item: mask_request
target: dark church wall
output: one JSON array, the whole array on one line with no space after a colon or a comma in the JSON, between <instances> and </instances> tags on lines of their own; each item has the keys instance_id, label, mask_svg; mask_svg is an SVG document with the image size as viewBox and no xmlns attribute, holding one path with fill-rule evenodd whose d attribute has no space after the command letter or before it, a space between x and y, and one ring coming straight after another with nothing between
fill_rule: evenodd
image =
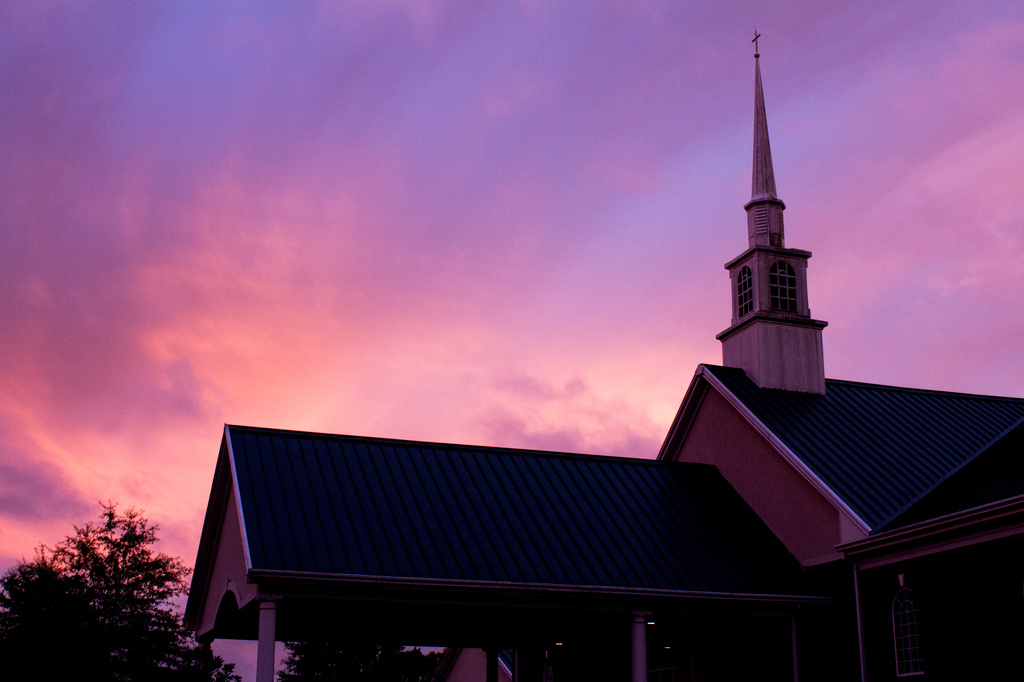
<instances>
[{"instance_id":1,"label":"dark church wall","mask_svg":"<svg viewBox=\"0 0 1024 682\"><path fill-rule=\"evenodd\" d=\"M792 620L786 615L759 615L742 614L697 616L692 614L675 616L655 615L655 625L648 627L648 682L727 682L733 680L757 680L761 682L788 682L792 680Z\"/></svg>"},{"instance_id":2,"label":"dark church wall","mask_svg":"<svg viewBox=\"0 0 1024 682\"><path fill-rule=\"evenodd\" d=\"M727 614L656 614L651 615L654 624L647 627L649 682L731 682L735 680L756 680L760 682L789 682L793 681L791 623L790 617L777 615ZM600 682L606 680L628 680L631 676L631 653L629 623L624 622L599 634L593 633L586 637L576 636L548 649L547 661L551 664L554 682Z\"/></svg>"},{"instance_id":3,"label":"dark church wall","mask_svg":"<svg viewBox=\"0 0 1024 682\"><path fill-rule=\"evenodd\" d=\"M607 623L598 630L571 630L571 635L552 646L548 644L546 660L551 667L552 679L556 682L592 682L596 680L615 679L630 680L631 661L630 634L631 618L625 614L613 624Z\"/></svg>"},{"instance_id":4,"label":"dark church wall","mask_svg":"<svg viewBox=\"0 0 1024 682\"><path fill-rule=\"evenodd\" d=\"M906 679L897 676L893 626L893 601L900 589L899 575L903 574L903 586L912 591L919 614L923 674L912 677L921 680L985 680L1024 679L1024 574L1024 538L1004 539L863 571L862 582L866 648L870 680Z\"/></svg>"},{"instance_id":5,"label":"dark church wall","mask_svg":"<svg viewBox=\"0 0 1024 682\"><path fill-rule=\"evenodd\" d=\"M856 609L852 562L837 561L804 569L809 581L809 589L817 593L830 595L831 601L827 608L803 609L798 620L798 640L801 682L859 682L860 676L858 639L856 623Z\"/></svg>"}]
</instances>

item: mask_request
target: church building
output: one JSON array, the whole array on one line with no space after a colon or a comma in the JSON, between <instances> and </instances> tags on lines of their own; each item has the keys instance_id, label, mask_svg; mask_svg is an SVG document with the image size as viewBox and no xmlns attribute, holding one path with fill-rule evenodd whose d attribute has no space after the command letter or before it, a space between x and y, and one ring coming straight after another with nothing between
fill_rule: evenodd
<instances>
[{"instance_id":1,"label":"church building","mask_svg":"<svg viewBox=\"0 0 1024 682\"><path fill-rule=\"evenodd\" d=\"M807 283L808 251L787 247L772 163L759 62L756 54L752 197L746 205L748 248L728 263L732 322L721 334L723 365L699 364L656 458L637 459L225 426L185 617L200 641L250 638L259 641L257 680L272 682L275 642L320 639L448 647L435 680L497 682L784 680L1017 679L1024 671L1024 400L826 379L821 321L812 317Z\"/></svg>"}]
</instances>

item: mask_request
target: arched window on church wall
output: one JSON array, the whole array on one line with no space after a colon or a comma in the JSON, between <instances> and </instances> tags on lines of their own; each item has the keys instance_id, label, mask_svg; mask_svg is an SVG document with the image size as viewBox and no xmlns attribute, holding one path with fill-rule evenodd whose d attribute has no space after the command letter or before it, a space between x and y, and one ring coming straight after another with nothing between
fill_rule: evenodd
<instances>
[{"instance_id":1,"label":"arched window on church wall","mask_svg":"<svg viewBox=\"0 0 1024 682\"><path fill-rule=\"evenodd\" d=\"M892 611L896 669L898 676L919 675L924 673L923 668L919 613L915 603L915 596L912 590L905 588L899 590L893 600Z\"/></svg>"}]
</instances>

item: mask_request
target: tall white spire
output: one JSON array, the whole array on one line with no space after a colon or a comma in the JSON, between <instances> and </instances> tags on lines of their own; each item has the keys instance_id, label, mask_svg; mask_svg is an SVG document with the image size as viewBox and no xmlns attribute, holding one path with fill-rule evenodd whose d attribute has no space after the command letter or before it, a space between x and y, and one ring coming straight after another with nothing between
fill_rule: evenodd
<instances>
[{"instance_id":1,"label":"tall white spire","mask_svg":"<svg viewBox=\"0 0 1024 682\"><path fill-rule=\"evenodd\" d=\"M786 208L784 203L778 199L773 168L759 61L759 53L755 52L755 98L751 200L744 206L748 214L748 236L749 246L758 245L784 247L784 232L782 211ZM755 32L755 41L759 37Z\"/></svg>"},{"instance_id":2,"label":"tall white spire","mask_svg":"<svg viewBox=\"0 0 1024 682\"><path fill-rule=\"evenodd\" d=\"M755 97L752 184L752 196L746 206L748 229L748 249L726 265L732 281L732 325L716 337L723 343L723 364L740 368L760 387L824 394L825 385L821 331L828 323L810 318L806 273L810 252L785 247L782 215L785 205L777 196L767 125L758 53L755 46ZM755 45L759 35L755 33Z\"/></svg>"},{"instance_id":3,"label":"tall white spire","mask_svg":"<svg viewBox=\"0 0 1024 682\"><path fill-rule=\"evenodd\" d=\"M755 110L751 200L772 199L777 199L767 122L759 62L759 54L755 54Z\"/></svg>"}]
</instances>

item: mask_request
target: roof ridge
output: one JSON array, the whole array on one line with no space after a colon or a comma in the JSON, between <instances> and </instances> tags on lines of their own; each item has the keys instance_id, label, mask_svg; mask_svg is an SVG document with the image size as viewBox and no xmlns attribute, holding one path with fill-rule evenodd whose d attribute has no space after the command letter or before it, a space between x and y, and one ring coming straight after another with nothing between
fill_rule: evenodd
<instances>
[{"instance_id":1,"label":"roof ridge","mask_svg":"<svg viewBox=\"0 0 1024 682\"><path fill-rule=\"evenodd\" d=\"M959 396L968 398L1020 402L1024 403L1024 396L1014 396L967 392L896 385L825 377L826 384L830 385L839 384L875 388L894 391L945 395L950 396ZM712 370L725 370L729 372L745 372L740 368L730 367L706 363L700 363ZM759 390L784 390L782 389L763 389L759 387Z\"/></svg>"},{"instance_id":2,"label":"roof ridge","mask_svg":"<svg viewBox=\"0 0 1024 682\"><path fill-rule=\"evenodd\" d=\"M966 398L977 399L1019 402L1024 403L1024 397L998 395L939 389L934 389L906 386L901 386L851 380L826 378L826 384L832 385L837 384L875 388L893 391L912 393L935 394L949 396L957 396Z\"/></svg>"},{"instance_id":3,"label":"roof ridge","mask_svg":"<svg viewBox=\"0 0 1024 682\"><path fill-rule=\"evenodd\" d=\"M482 451L494 454L511 454L521 456L557 457L570 459L641 464L675 464L671 462L662 462L652 457L632 457L620 455L606 455L548 450L537 448L519 448L500 446L382 437L276 428L226 424L227 428L234 431L247 431L288 436L300 436L329 439L343 439L374 443L437 448L466 451Z\"/></svg>"}]
</instances>

